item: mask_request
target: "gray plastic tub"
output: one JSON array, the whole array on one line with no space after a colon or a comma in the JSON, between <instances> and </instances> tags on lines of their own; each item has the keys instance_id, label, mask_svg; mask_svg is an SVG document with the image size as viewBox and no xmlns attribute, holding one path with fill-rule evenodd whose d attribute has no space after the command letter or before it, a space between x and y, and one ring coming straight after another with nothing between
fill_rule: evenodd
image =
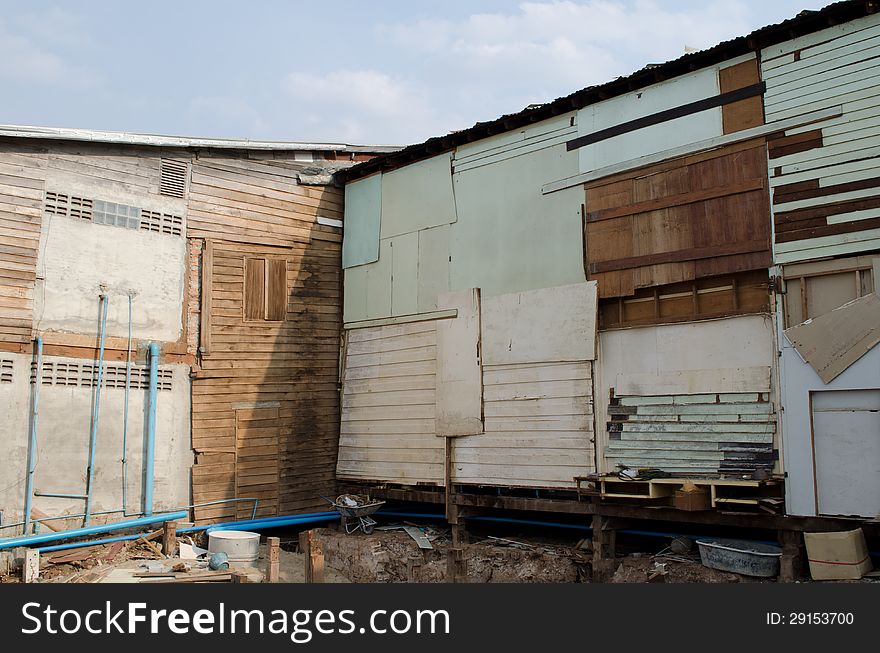
<instances>
[{"instance_id":1,"label":"gray plastic tub","mask_svg":"<svg viewBox=\"0 0 880 653\"><path fill-rule=\"evenodd\" d=\"M702 564L710 568L751 576L762 577L775 577L779 571L779 561L783 550L777 546L742 540L714 538L697 540L701 558Z\"/></svg>"}]
</instances>

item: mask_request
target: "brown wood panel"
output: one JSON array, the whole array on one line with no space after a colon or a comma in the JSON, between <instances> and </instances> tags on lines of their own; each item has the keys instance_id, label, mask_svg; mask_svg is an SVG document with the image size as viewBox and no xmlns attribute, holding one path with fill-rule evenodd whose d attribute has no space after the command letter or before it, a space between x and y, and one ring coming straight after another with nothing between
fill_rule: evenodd
<instances>
[{"instance_id":1,"label":"brown wood panel","mask_svg":"<svg viewBox=\"0 0 880 653\"><path fill-rule=\"evenodd\" d=\"M759 139L698 154L589 183L586 187L585 237L586 267L589 277L598 281L600 298L630 296L638 289L767 267L770 257L770 219L765 146Z\"/></svg>"},{"instance_id":2,"label":"brown wood panel","mask_svg":"<svg viewBox=\"0 0 880 653\"><path fill-rule=\"evenodd\" d=\"M321 495L330 496L335 490L334 472L338 430L338 342L341 329L340 244L317 240L284 248L214 240L212 282L211 350L193 377L193 446L197 451L224 449L236 453L229 475L234 478L237 495L260 497L260 516L321 508ZM245 321L244 304L251 285L264 288L259 321ZM242 503L236 515L248 515L252 504ZM280 321L264 321L264 314Z\"/></svg>"},{"instance_id":3,"label":"brown wood panel","mask_svg":"<svg viewBox=\"0 0 880 653\"><path fill-rule=\"evenodd\" d=\"M817 129L789 136L782 136L768 140L768 154L770 159L776 159L785 156L818 148L823 146L823 138L821 129Z\"/></svg>"},{"instance_id":4,"label":"brown wood panel","mask_svg":"<svg viewBox=\"0 0 880 653\"><path fill-rule=\"evenodd\" d=\"M722 105L722 115L723 133L727 134L759 126L764 124L763 105L763 96L754 96L739 101ZM721 93L726 93L751 86L760 82L757 58L719 70L719 84Z\"/></svg>"}]
</instances>

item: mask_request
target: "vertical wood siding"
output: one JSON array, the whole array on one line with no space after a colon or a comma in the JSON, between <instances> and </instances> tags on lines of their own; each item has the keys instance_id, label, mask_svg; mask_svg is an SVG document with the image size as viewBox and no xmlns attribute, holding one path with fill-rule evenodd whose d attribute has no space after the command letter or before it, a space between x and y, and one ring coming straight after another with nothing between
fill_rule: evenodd
<instances>
[{"instance_id":1,"label":"vertical wood siding","mask_svg":"<svg viewBox=\"0 0 880 653\"><path fill-rule=\"evenodd\" d=\"M770 142L770 181L773 192L776 261L782 263L824 256L864 251L880 247L880 160L877 147L880 143L880 65L880 17L872 16L765 49L762 53L762 74L767 84L765 103L767 124L816 110L840 106L843 112L840 117L789 131Z\"/></svg>"}]
</instances>

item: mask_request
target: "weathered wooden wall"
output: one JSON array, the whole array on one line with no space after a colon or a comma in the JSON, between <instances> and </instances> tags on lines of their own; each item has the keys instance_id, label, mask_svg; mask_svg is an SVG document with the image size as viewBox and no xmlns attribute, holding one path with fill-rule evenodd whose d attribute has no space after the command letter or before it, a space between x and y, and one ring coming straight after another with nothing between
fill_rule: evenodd
<instances>
[{"instance_id":1,"label":"weathered wooden wall","mask_svg":"<svg viewBox=\"0 0 880 653\"><path fill-rule=\"evenodd\" d=\"M600 297L632 296L638 289L769 267L771 260L765 147L762 140L741 143L605 178L586 185L586 264L590 279L598 280Z\"/></svg>"},{"instance_id":2,"label":"weathered wooden wall","mask_svg":"<svg viewBox=\"0 0 880 653\"><path fill-rule=\"evenodd\" d=\"M762 74L766 82L766 117L768 124L821 109L840 107L842 113L837 117L787 131L769 143L770 181L773 191L776 261L782 263L799 261L822 256L848 254L880 248L880 160L876 151L880 140L880 96L877 92L880 76L877 59L880 54L880 17L873 15L762 50Z\"/></svg>"},{"instance_id":3,"label":"weathered wooden wall","mask_svg":"<svg viewBox=\"0 0 880 653\"><path fill-rule=\"evenodd\" d=\"M300 187L295 177L306 165L290 160L206 157L194 162L190 189L188 237L204 240L201 367L193 376L193 447L197 457L193 472L193 502L207 502L232 496L260 498L259 515L274 515L321 507L320 495L333 494L338 434L338 356L341 325L340 268L341 230L317 224L317 217L342 219L342 192L334 187ZM245 258L272 261L286 269L286 279L258 288L246 288ZM280 313L256 317L245 313L245 294L254 291L276 294L279 289L285 294ZM242 501L238 504L197 508L197 519L215 519L249 515L251 505Z\"/></svg>"}]
</instances>

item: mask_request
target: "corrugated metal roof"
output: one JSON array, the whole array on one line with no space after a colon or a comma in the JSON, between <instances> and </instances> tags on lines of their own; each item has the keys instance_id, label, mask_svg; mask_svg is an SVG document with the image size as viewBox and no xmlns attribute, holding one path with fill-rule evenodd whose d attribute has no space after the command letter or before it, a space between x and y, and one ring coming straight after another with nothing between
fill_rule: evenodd
<instances>
[{"instance_id":1,"label":"corrugated metal roof","mask_svg":"<svg viewBox=\"0 0 880 653\"><path fill-rule=\"evenodd\" d=\"M338 143L327 143L272 141L242 139L202 138L79 129L13 125L0 125L0 137L43 139L167 147L291 151L325 151L359 153L389 153L399 150L400 146L378 145L353 145Z\"/></svg>"},{"instance_id":2,"label":"corrugated metal roof","mask_svg":"<svg viewBox=\"0 0 880 653\"><path fill-rule=\"evenodd\" d=\"M875 13L880 9L880 0L847 0L829 5L819 11L802 11L795 17L774 25L763 27L747 35L723 42L709 49L687 54L677 59L661 64L651 64L632 74L601 85L586 88L548 103L503 116L493 121L477 123L473 127L443 136L431 138L426 141L380 156L337 173L337 178L345 182L354 180L382 171L392 170L453 149L458 146L512 130L562 114L713 65L804 35Z\"/></svg>"}]
</instances>

